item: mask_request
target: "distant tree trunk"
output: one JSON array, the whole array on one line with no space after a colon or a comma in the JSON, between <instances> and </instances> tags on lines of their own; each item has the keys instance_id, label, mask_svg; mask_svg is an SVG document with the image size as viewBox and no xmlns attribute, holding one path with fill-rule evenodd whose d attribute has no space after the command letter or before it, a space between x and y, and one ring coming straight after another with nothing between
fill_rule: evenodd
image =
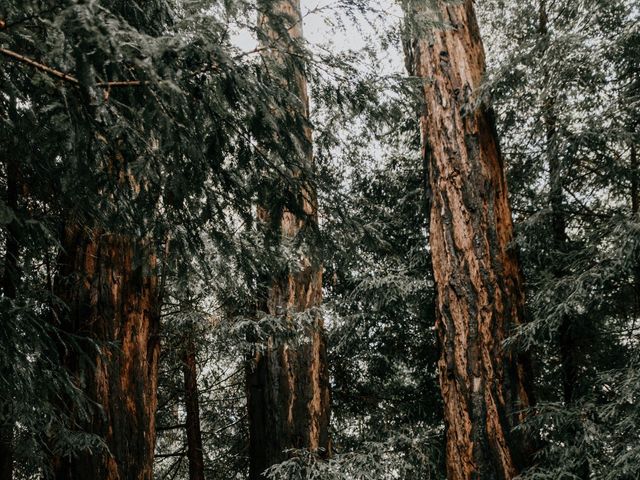
<instances>
[{"instance_id":1,"label":"distant tree trunk","mask_svg":"<svg viewBox=\"0 0 640 480\"><path fill-rule=\"evenodd\" d=\"M271 338L264 347L258 349L248 369L247 380L248 410L250 437L250 480L262 479L264 470L288 458L285 449L307 449L325 456L329 454L330 445L328 432L330 400L325 336L322 318L314 310L322 303L322 267L304 256L295 271L275 273L267 280L268 290L262 309L270 315L277 316L288 322L295 321L293 315L308 311L314 317L308 329L308 337L301 343L291 344ZM292 63L285 52L291 51L291 42L302 38L302 30L299 0L280 0L273 3L263 2L259 25L267 39L264 55L278 61ZM315 191L308 186L295 193L304 214L298 215L286 209L281 212L279 228L281 237L291 240L312 223L317 224L317 211ZM299 67L293 66L294 72L282 82L298 97L303 118L308 119L308 101L306 79ZM313 164L311 149L311 129L305 125L303 142L306 166L311 168ZM260 206L258 213L259 221L268 222L268 212Z\"/></svg>"},{"instance_id":2,"label":"distant tree trunk","mask_svg":"<svg viewBox=\"0 0 640 480\"><path fill-rule=\"evenodd\" d=\"M492 111L478 102L477 91L485 71L484 51L476 19L472 0L451 3L438 0L432 8L423 0L416 0L407 16L415 24L416 38L413 48L417 75L425 80L423 86L425 110L421 119L424 155L429 151L432 200L430 238L434 274L437 286L437 325L442 352L439 362L440 382L444 402L447 450L446 455L447 475L450 480L493 479L512 479L530 462L529 443L512 429L525 419L521 410L532 405L527 358L504 348L502 344L513 328L523 323L524 297L520 268L514 243L512 220L502 162ZM450 25L424 31L426 23L437 19Z\"/></svg>"},{"instance_id":3,"label":"distant tree trunk","mask_svg":"<svg viewBox=\"0 0 640 480\"><path fill-rule=\"evenodd\" d=\"M549 195L548 200L551 213L551 220L552 248L556 254L566 252L567 246L566 221L563 209L563 171L557 147L557 126L556 103L553 95L547 94L544 100L542 114L545 130L545 150L549 171ZM575 326L570 315L563 315L561 319L558 334L558 343L562 368L562 374L563 400L567 405L573 402L576 385L579 373L576 355L576 349ZM546 52L549 40L547 0L539 0L539 17L538 32L543 43L542 53ZM553 273L559 279L567 273L560 262L554 262ZM549 82L549 71L544 71L543 75L546 87Z\"/></svg>"},{"instance_id":4,"label":"distant tree trunk","mask_svg":"<svg viewBox=\"0 0 640 480\"><path fill-rule=\"evenodd\" d=\"M275 345L271 340L267 346L256 354L248 375L248 404L250 428L250 479L263 479L262 474L267 468L288 458L286 449L307 449L325 456L329 453L329 387L326 359L326 346L321 322L318 320L308 342L294 347L286 344ZM273 284L271 295L269 313L275 315L278 310L275 303L295 302L288 305L293 311L301 312L310 305L305 298L310 298L314 303L319 300L320 274L310 269L297 274L292 274L286 283Z\"/></svg>"},{"instance_id":5,"label":"distant tree trunk","mask_svg":"<svg viewBox=\"0 0 640 480\"><path fill-rule=\"evenodd\" d=\"M93 411L89 420L77 419L81 427L103 438L110 452L94 449L90 452L81 452L77 457L57 459L54 465L56 479L137 480L151 480L154 454L157 374L159 347L158 335L159 319L155 257L151 254L147 243L127 236L70 226L64 232L59 263L60 274L56 288L57 293L67 306L67 310L60 313L62 330L83 339L84 355L76 352L65 357L66 366L76 377L84 393L100 407L101 411ZM91 341L96 343L99 353L92 349Z\"/></svg>"},{"instance_id":6,"label":"distant tree trunk","mask_svg":"<svg viewBox=\"0 0 640 480\"><path fill-rule=\"evenodd\" d=\"M4 270L2 280L2 294L9 301L15 300L17 291L19 246L17 237L19 225L14 218L6 227L5 251L4 260ZM6 399L9 404L0 405L3 421L0 427L0 480L13 480L13 465L14 461L13 448L14 426L11 399ZM6 206L16 215L18 205L18 171L16 162L9 151L6 161L6 194L5 198Z\"/></svg>"},{"instance_id":7,"label":"distant tree trunk","mask_svg":"<svg viewBox=\"0 0 640 480\"><path fill-rule=\"evenodd\" d=\"M635 221L639 221L638 216L640 210L640 163L638 160L636 143L632 143L630 149L631 184L631 198L632 214ZM636 265L634 271L634 322L640 318L640 259Z\"/></svg>"},{"instance_id":8,"label":"distant tree trunk","mask_svg":"<svg viewBox=\"0 0 640 480\"><path fill-rule=\"evenodd\" d=\"M185 396L186 418L187 450L187 455L189 463L189 480L204 480L204 469L203 450L200 423L200 416L197 379L196 352L194 342L190 333L185 339L183 359L183 365Z\"/></svg>"},{"instance_id":9,"label":"distant tree trunk","mask_svg":"<svg viewBox=\"0 0 640 480\"><path fill-rule=\"evenodd\" d=\"M557 147L557 119L555 98L548 93L544 98L542 115L545 129L546 155L549 168L549 203L551 210L551 223L554 247L561 249L567 239L565 218L562 206L563 200L563 185L562 168ZM547 50L548 42L548 14L546 8L546 0L540 0L539 9L539 33L544 43L543 52ZM549 83L549 72L545 71L543 75L546 83Z\"/></svg>"},{"instance_id":10,"label":"distant tree trunk","mask_svg":"<svg viewBox=\"0 0 640 480\"><path fill-rule=\"evenodd\" d=\"M640 182L638 177L640 176L640 164L638 161L637 153L637 149L635 143L630 146L630 155L631 177L631 196L632 214L636 215L640 210Z\"/></svg>"}]
</instances>

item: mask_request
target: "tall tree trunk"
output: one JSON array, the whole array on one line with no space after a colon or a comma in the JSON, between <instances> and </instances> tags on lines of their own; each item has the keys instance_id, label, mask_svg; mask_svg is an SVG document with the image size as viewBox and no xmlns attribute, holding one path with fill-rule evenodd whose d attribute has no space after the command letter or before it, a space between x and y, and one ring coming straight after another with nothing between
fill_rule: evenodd
<instances>
[{"instance_id":1,"label":"tall tree trunk","mask_svg":"<svg viewBox=\"0 0 640 480\"><path fill-rule=\"evenodd\" d=\"M631 178L631 196L632 214L635 215L640 211L640 182L639 178L640 174L640 162L638 161L637 150L635 143L633 143L630 148L630 156Z\"/></svg>"},{"instance_id":2,"label":"tall tree trunk","mask_svg":"<svg viewBox=\"0 0 640 480\"><path fill-rule=\"evenodd\" d=\"M4 264L4 270L2 280L2 293L7 301L12 302L16 298L18 275L18 264L19 246L17 237L19 225L13 218L6 228ZM12 480L14 457L13 452L14 428L12 406L12 399L6 398L1 406L2 422L0 426L0 480ZM11 152L7 152L6 167L6 194L5 199L6 205L13 213L17 215L18 199L18 168Z\"/></svg>"},{"instance_id":3,"label":"tall tree trunk","mask_svg":"<svg viewBox=\"0 0 640 480\"><path fill-rule=\"evenodd\" d=\"M551 213L550 224L552 247L556 254L563 254L567 249L566 221L563 209L563 173L557 145L557 119L555 98L548 92L544 98L542 115L545 131L545 151L549 172L549 194L548 201ZM575 325L570 316L565 314L560 320L558 335L558 343L562 368L563 401L568 405L573 402L576 385L579 373L576 355ZM539 0L539 18L538 31L542 45L541 56L543 57L548 47L549 38L547 0ZM566 270L562 265L562 260L554 262L553 273L556 278L561 278L566 274ZM550 77L549 72L545 70L543 76L545 89L549 87Z\"/></svg>"},{"instance_id":4,"label":"tall tree trunk","mask_svg":"<svg viewBox=\"0 0 640 480\"><path fill-rule=\"evenodd\" d=\"M554 96L548 93L544 97L542 114L545 131L545 151L549 169L549 203L551 211L551 229L555 248L562 250L567 239L566 230L566 223L562 206L563 200L563 185L562 168L557 147L557 126L556 103ZM546 7L546 0L540 0L539 7L539 34L544 45L542 49L542 55L546 52L548 45L548 13ZM550 82L549 72L545 69L543 76L546 88Z\"/></svg>"},{"instance_id":5,"label":"tall tree trunk","mask_svg":"<svg viewBox=\"0 0 640 480\"><path fill-rule=\"evenodd\" d=\"M543 64L543 72L544 88L548 90L544 98L542 115L545 131L545 153L549 171L549 191L548 204L551 212L550 225L552 248L556 256L561 256L553 261L551 270L555 278L561 279L568 273L562 257L567 251L569 247L566 229L567 224L563 207L564 197L564 174L558 148L557 127L558 118L556 112L556 99L550 91L552 86L549 72ZM560 319L557 339L562 371L562 397L566 406L572 405L575 399L579 376L579 357L577 332L575 317L569 314L563 313ZM538 30L541 43L541 58L542 61L550 43L548 21L547 0L539 0L539 17ZM588 479L590 468L586 457L577 461L576 474L581 478ZM574 438L580 438L585 434L579 423L568 427Z\"/></svg>"},{"instance_id":6,"label":"tall tree trunk","mask_svg":"<svg viewBox=\"0 0 640 480\"><path fill-rule=\"evenodd\" d=\"M294 271L273 274L268 281L268 290L263 308L269 315L281 317L286 322L295 321L295 315L307 311L314 317L307 331L307 339L294 345L279 340L269 339L266 346L258 349L248 369L247 380L248 410L250 437L250 480L264 479L262 474L267 468L286 459L288 449L307 449L323 456L329 455L330 446L328 430L330 399L325 336L322 318L314 310L322 303L322 267L305 256ZM264 55L278 62L289 62L294 70L289 78L280 80L299 100L300 115L308 120L308 101L306 80L302 71L287 56L292 48L292 42L303 38L299 0L279 0L275 2L263 2L259 25L267 40ZM317 224L316 192L310 187L304 187L294 194L299 198L302 214L298 215L288 210L282 211L279 229L282 237L291 240L312 223ZM306 167L312 168L311 129L305 124L302 142L305 153ZM266 209L258 208L259 221L268 221Z\"/></svg>"},{"instance_id":7,"label":"tall tree trunk","mask_svg":"<svg viewBox=\"0 0 640 480\"><path fill-rule=\"evenodd\" d=\"M54 465L56 479L137 480L151 480L155 442L155 419L159 341L158 337L159 319L155 257L151 255L147 243L127 236L107 233L97 229L89 230L74 226L67 227L64 233L59 261L60 275L56 289L57 293L67 306L67 311L61 312L61 326L63 330L78 337L85 352L66 355L65 364L75 376L85 394L99 406L100 410L92 411L89 419L78 418L79 425L88 431L103 438L108 449L86 451L73 458L58 459ZM99 351L93 349L93 341Z\"/></svg>"},{"instance_id":8,"label":"tall tree trunk","mask_svg":"<svg viewBox=\"0 0 640 480\"><path fill-rule=\"evenodd\" d=\"M189 480L204 480L204 469L203 450L200 423L200 416L197 379L196 355L194 343L191 332L185 339L183 359L183 367L185 396L186 418L187 450L187 455L189 463Z\"/></svg>"},{"instance_id":9,"label":"tall tree trunk","mask_svg":"<svg viewBox=\"0 0 640 480\"><path fill-rule=\"evenodd\" d=\"M637 149L634 138L630 148L631 191L631 197L632 215L635 221L638 221L638 215L640 211L640 163L638 160ZM634 271L634 324L640 317L640 259L636 265Z\"/></svg>"},{"instance_id":10,"label":"tall tree trunk","mask_svg":"<svg viewBox=\"0 0 640 480\"><path fill-rule=\"evenodd\" d=\"M414 45L415 73L424 80L425 111L421 119L424 155L429 151L432 200L430 238L434 274L437 286L437 325L442 352L439 362L440 382L444 402L447 450L446 454L447 474L450 480L469 479L512 479L530 462L530 448L527 441L512 430L525 419L522 410L532 404L529 381L529 367L526 357L505 349L502 344L513 328L523 323L524 297L520 268L514 243L512 220L501 156L492 111L478 102L477 91L485 71L484 52L472 0L451 3L439 0L432 7L422 0L416 0L407 16L417 24ZM449 25L425 31L424 22L439 20Z\"/></svg>"}]
</instances>

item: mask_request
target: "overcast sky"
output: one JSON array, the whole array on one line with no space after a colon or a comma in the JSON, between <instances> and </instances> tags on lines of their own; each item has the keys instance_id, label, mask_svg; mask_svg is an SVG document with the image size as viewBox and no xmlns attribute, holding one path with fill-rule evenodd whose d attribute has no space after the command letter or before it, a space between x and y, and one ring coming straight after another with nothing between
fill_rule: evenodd
<instances>
[{"instance_id":1,"label":"overcast sky","mask_svg":"<svg viewBox=\"0 0 640 480\"><path fill-rule=\"evenodd\" d=\"M373 13L365 17L361 14L356 15L357 24L348 19L339 5L344 2L333 0L301 0L303 20L303 31L305 39L312 46L327 47L334 52L340 52L348 50L358 51L368 46L369 41L379 41L372 23L378 28L383 28L386 21L388 27L398 23L402 15L401 9L396 1L390 0L373 0L369 6L379 14ZM401 51L397 49L392 49L380 55L380 62L377 66L382 74L404 73L404 65ZM234 43L243 50L248 51L253 50L256 46L256 40L248 31L240 31L234 37Z\"/></svg>"}]
</instances>

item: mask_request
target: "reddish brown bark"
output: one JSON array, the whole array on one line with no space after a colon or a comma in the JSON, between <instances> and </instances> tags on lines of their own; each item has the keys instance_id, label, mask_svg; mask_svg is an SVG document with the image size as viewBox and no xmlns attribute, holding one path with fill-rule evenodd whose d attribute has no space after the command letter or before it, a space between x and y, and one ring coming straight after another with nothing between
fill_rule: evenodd
<instances>
[{"instance_id":1,"label":"reddish brown bark","mask_svg":"<svg viewBox=\"0 0 640 480\"><path fill-rule=\"evenodd\" d=\"M104 439L108 450L95 450L81 453L73 458L58 459L54 465L55 475L57 479L140 480L151 480L155 439L155 419L158 355L159 351L158 332L159 322L155 257L149 253L148 245L127 236L70 227L64 233L59 261L60 275L56 289L58 294L67 306L67 310L60 313L62 329L76 336L86 351L85 355L67 355L65 362L85 394L100 407L100 411L94 411L88 420L78 419L80 426ZM92 353L89 340L99 346L99 353Z\"/></svg>"},{"instance_id":2,"label":"reddish brown bark","mask_svg":"<svg viewBox=\"0 0 640 480\"><path fill-rule=\"evenodd\" d=\"M329 454L329 387L324 333L321 319L317 318L305 343L293 346L283 343L275 344L272 340L256 354L248 374L248 405L250 429L250 479L263 479L261 473L270 466L287 458L286 449L306 449L317 452L323 456ZM298 313L318 305L320 300L321 272L309 266L300 272L291 274L280 282L274 282L270 290L268 311L272 315L282 315L282 307L293 313Z\"/></svg>"},{"instance_id":3,"label":"reddish brown bark","mask_svg":"<svg viewBox=\"0 0 640 480\"><path fill-rule=\"evenodd\" d=\"M330 445L328 432L330 399L325 337L322 319L314 310L322 303L322 267L304 256L296 269L282 274L276 274L270 279L265 303L260 307L270 315L280 317L286 322L295 322L295 315L306 311L314 317L306 329L307 337L302 343L293 344L270 339L264 347L258 350L249 367L247 378L248 410L250 433L250 480L262 479L265 469L286 459L288 449L307 449L325 456L329 454ZM302 38L302 32L299 0L282 0L275 3L270 11L265 2L259 25L269 40L264 49L265 56L278 62L288 62L286 51L291 51L292 42ZM293 239L304 229L317 222L317 210L314 190L308 187L297 192L302 210L301 216L287 210L282 212L279 228L282 238ZM307 84L302 71L296 67L289 78L280 80L299 100L302 117L308 118ZM311 150L311 130L305 125L302 140L307 168L313 165ZM266 210L259 208L259 220L268 221ZM275 28L280 24L285 28Z\"/></svg>"},{"instance_id":4,"label":"reddish brown bark","mask_svg":"<svg viewBox=\"0 0 640 480\"><path fill-rule=\"evenodd\" d=\"M472 1L450 2L439 0L432 9L423 2L415 2L413 11L407 13L422 22L438 19L443 24L426 32L423 25L418 25L414 45L415 73L424 79L425 111L421 119L424 154L430 149L429 165L432 200L430 238L434 274L437 286L437 324L442 353L438 364L445 412L447 476L451 480L492 479L512 479L528 462L528 446L512 429L524 420L522 409L531 405L527 359L505 349L503 343L513 328L523 322L524 296L520 269L514 244L512 220L501 156L492 111L480 102L477 95L485 70L484 52Z\"/></svg>"},{"instance_id":5,"label":"reddish brown bark","mask_svg":"<svg viewBox=\"0 0 640 480\"><path fill-rule=\"evenodd\" d=\"M190 335L185 340L183 360L183 367L185 396L186 418L187 450L187 456L189 463L189 480L204 480L204 465L202 441L200 422L200 416L197 379L197 371L195 345Z\"/></svg>"}]
</instances>

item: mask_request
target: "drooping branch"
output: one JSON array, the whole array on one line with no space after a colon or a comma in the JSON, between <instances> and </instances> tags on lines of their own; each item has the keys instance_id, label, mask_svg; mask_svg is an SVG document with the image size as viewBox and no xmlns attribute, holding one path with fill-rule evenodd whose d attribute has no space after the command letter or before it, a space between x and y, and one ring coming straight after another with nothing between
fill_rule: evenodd
<instances>
[{"instance_id":1,"label":"drooping branch","mask_svg":"<svg viewBox=\"0 0 640 480\"><path fill-rule=\"evenodd\" d=\"M36 61L30 58L13 51L4 48L0 48L0 53L17 61L30 66L38 70L46 73L58 79L72 83L76 85L80 84L79 80L75 77L69 74L51 67L45 64ZM128 81L109 81L96 83L96 86L103 88L134 87L146 85L150 82L138 80L130 80Z\"/></svg>"}]
</instances>

